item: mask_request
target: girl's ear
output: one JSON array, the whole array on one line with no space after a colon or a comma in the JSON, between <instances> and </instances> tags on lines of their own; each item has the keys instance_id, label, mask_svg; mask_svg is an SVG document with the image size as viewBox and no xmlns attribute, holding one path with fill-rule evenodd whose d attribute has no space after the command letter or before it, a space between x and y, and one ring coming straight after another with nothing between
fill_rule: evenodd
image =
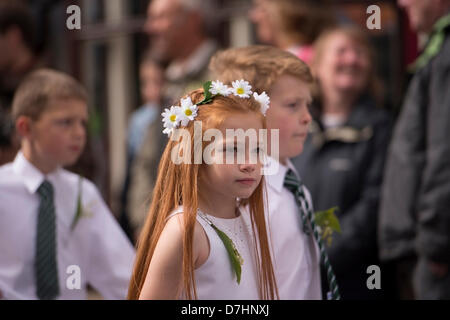
<instances>
[{"instance_id":1,"label":"girl's ear","mask_svg":"<svg viewBox=\"0 0 450 320\"><path fill-rule=\"evenodd\" d=\"M26 116L19 116L15 122L15 126L16 130L21 137L27 137L30 135L31 131L32 120L30 117Z\"/></svg>"}]
</instances>

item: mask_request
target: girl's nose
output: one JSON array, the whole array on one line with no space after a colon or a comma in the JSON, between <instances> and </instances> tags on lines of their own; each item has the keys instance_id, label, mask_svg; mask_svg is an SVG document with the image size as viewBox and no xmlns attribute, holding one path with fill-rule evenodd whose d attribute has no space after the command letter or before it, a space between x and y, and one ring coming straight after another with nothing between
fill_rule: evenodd
<instances>
[{"instance_id":1,"label":"girl's nose","mask_svg":"<svg viewBox=\"0 0 450 320\"><path fill-rule=\"evenodd\" d=\"M246 163L242 164L239 165L240 170L244 172L250 173L254 171L256 168L256 164L253 164L247 159Z\"/></svg>"}]
</instances>

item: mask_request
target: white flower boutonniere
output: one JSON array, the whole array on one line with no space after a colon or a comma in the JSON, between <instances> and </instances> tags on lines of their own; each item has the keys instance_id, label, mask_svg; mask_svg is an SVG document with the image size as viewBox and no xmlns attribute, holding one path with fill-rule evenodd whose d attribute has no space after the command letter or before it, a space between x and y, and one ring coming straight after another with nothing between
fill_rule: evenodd
<instances>
[{"instance_id":1,"label":"white flower boutonniere","mask_svg":"<svg viewBox=\"0 0 450 320\"><path fill-rule=\"evenodd\" d=\"M73 219L71 225L71 230L72 232L75 228L80 219L84 217L92 217L93 215L90 211L83 207L82 198L82 181L83 179L80 175L78 183L78 193L77 198L76 211Z\"/></svg>"}]
</instances>

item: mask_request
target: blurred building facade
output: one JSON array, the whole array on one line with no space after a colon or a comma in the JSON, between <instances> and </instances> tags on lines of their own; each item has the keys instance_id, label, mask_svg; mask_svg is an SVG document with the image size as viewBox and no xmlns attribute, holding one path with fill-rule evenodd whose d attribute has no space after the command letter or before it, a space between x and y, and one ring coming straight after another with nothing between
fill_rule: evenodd
<instances>
[{"instance_id":1,"label":"blurred building facade","mask_svg":"<svg viewBox=\"0 0 450 320\"><path fill-rule=\"evenodd\" d=\"M146 11L149 0L28 0L37 19L41 45L46 47L45 55L52 67L70 73L80 80L88 89L90 96L91 118L89 127L90 137L86 152L73 169L93 180L114 212L117 213L117 200L124 179L126 163L126 132L129 114L140 105L138 67L141 56L148 44L148 37L142 30L146 17ZM405 68L415 57L417 53L415 37L409 30L405 18L393 0L371 2L364 0L333 0L333 11L340 22L357 24L366 30L370 36L377 52L377 67L386 89L386 104L391 108L398 108L406 86ZM220 10L210 13L216 17L219 26L214 36L221 47L243 46L256 43L256 39L254 29L247 15L248 10L251 6L251 0L219 0ZM381 30L367 30L366 21L369 16L366 12L366 7L375 4L381 8ZM81 30L70 30L66 28L66 19L71 15L66 12L68 6L76 4L81 8Z\"/></svg>"}]
</instances>

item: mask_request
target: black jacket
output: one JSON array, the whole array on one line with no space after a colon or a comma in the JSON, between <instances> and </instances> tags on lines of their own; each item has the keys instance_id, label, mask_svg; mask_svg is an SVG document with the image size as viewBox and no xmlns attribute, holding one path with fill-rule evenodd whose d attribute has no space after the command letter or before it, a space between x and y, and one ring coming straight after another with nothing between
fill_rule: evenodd
<instances>
[{"instance_id":1,"label":"black jacket","mask_svg":"<svg viewBox=\"0 0 450 320\"><path fill-rule=\"evenodd\" d=\"M379 241L381 258L385 260L395 260L418 253L434 261L450 263L450 26L446 28L444 41L438 54L431 59L424 67L417 71L410 84L394 133L387 160L380 209L380 224Z\"/></svg>"},{"instance_id":2,"label":"black jacket","mask_svg":"<svg viewBox=\"0 0 450 320\"><path fill-rule=\"evenodd\" d=\"M388 112L375 106L374 101L366 96L360 99L353 109L345 125L336 129L324 129L317 117L312 124L309 136L305 143L303 153L293 160L305 184L311 192L315 211L320 211L336 206L340 207L337 213L341 226L342 234L334 233L331 247L327 247L330 260L337 277L341 292L342 298L369 298L371 295L366 285L366 280L368 276L366 272L367 266L378 263L376 241L377 215L383 168L388 144L390 137L392 121Z\"/></svg>"}]
</instances>

